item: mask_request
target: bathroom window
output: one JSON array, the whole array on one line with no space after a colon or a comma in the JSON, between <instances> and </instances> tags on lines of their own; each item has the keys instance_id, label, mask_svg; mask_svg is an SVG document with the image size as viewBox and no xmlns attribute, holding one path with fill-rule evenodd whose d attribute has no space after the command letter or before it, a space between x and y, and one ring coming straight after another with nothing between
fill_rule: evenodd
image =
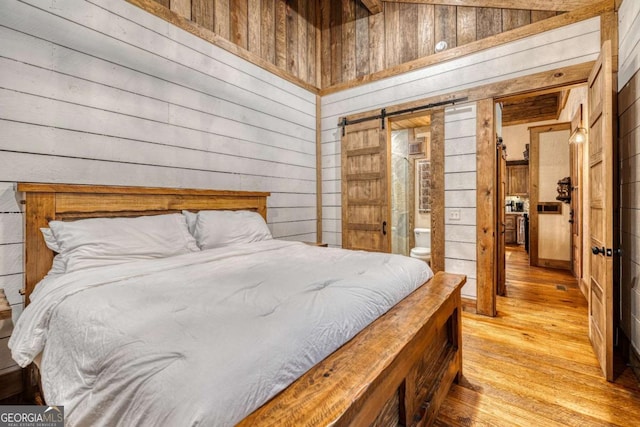
<instances>
[{"instance_id":1,"label":"bathroom window","mask_svg":"<svg viewBox=\"0 0 640 427\"><path fill-rule=\"evenodd\" d=\"M431 174L431 165L429 160L418 160L416 163L418 182L419 205L418 209L420 213L429 213L431 210L431 196L430 192L432 175Z\"/></svg>"}]
</instances>

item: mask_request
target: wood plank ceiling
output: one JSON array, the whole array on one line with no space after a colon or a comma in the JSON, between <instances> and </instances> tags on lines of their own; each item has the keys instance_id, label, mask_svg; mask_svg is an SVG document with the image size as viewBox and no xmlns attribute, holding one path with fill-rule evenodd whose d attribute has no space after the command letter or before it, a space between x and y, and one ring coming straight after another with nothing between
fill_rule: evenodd
<instances>
[{"instance_id":1,"label":"wood plank ceiling","mask_svg":"<svg viewBox=\"0 0 640 427\"><path fill-rule=\"evenodd\" d=\"M519 124L538 122L548 120L557 120L564 104L568 91L558 91L558 92L509 98L502 101L503 109L502 120L503 126L511 126Z\"/></svg>"},{"instance_id":2,"label":"wood plank ceiling","mask_svg":"<svg viewBox=\"0 0 640 427\"><path fill-rule=\"evenodd\" d=\"M460 46L554 16L560 12L553 10L533 10L547 4L550 9L558 9L556 2L548 0L516 0L521 4L532 4L531 9L513 9L513 0L435 0L423 4L372 0L136 0L136 3L155 2L196 24L205 31L209 31L275 66L279 69L315 87L326 88L434 54L436 43L445 40L449 49ZM489 4L502 4L505 8L458 6L449 4ZM370 13L379 9L379 13Z\"/></svg>"}]
</instances>

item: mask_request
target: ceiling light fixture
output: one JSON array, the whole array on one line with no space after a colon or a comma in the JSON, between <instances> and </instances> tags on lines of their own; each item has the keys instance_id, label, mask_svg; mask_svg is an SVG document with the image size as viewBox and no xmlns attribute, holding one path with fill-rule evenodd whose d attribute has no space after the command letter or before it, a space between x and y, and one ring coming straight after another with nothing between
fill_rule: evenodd
<instances>
[{"instance_id":1,"label":"ceiling light fixture","mask_svg":"<svg viewBox=\"0 0 640 427\"><path fill-rule=\"evenodd\" d=\"M435 47L435 52L438 53L443 51L447 49L448 45L446 41L442 40L437 43Z\"/></svg>"}]
</instances>

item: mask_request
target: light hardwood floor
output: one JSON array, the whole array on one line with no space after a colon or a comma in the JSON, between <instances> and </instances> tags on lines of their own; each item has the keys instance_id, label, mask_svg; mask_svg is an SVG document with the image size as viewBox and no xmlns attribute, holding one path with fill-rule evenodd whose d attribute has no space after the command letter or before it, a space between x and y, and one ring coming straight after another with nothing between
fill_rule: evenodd
<instances>
[{"instance_id":1,"label":"light hardwood floor","mask_svg":"<svg viewBox=\"0 0 640 427\"><path fill-rule=\"evenodd\" d=\"M640 384L629 368L612 384L604 380L588 339L587 304L578 287L575 279L567 272L530 267L526 253L521 249L512 247L507 249L507 296L497 298L498 317L491 318L463 312L463 381L458 385L454 384L440 411L436 426L630 426L640 426Z\"/></svg>"}]
</instances>

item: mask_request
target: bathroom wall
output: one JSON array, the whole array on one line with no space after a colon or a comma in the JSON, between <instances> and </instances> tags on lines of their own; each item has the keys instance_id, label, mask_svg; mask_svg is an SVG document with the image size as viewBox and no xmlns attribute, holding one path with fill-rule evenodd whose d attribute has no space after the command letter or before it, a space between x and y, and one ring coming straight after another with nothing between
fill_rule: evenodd
<instances>
[{"instance_id":1,"label":"bathroom wall","mask_svg":"<svg viewBox=\"0 0 640 427\"><path fill-rule=\"evenodd\" d=\"M410 186L409 173L408 147L409 139L409 131L405 129L391 132L391 145L391 172L392 178L391 201L392 253L409 255L409 233L412 232L408 227L409 217L409 184Z\"/></svg>"}]
</instances>

